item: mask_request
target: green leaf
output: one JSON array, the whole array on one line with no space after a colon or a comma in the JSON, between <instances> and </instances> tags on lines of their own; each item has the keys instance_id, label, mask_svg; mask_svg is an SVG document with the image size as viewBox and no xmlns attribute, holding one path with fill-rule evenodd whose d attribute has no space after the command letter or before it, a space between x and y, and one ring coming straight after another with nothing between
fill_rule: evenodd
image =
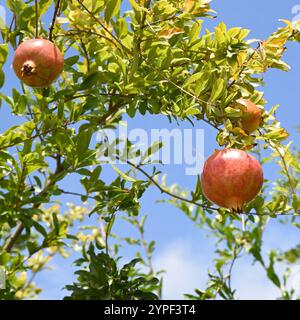
<instances>
[{"instance_id":1,"label":"green leaf","mask_svg":"<svg viewBox=\"0 0 300 320\"><path fill-rule=\"evenodd\" d=\"M189 39L190 43L192 43L198 39L199 37L200 32L202 27L203 20L197 20L192 27L190 32L189 35Z\"/></svg>"},{"instance_id":2,"label":"green leaf","mask_svg":"<svg viewBox=\"0 0 300 320\"><path fill-rule=\"evenodd\" d=\"M75 56L73 56L66 59L65 59L64 63L66 63L64 64L70 67L78 62L79 58L79 56L77 55Z\"/></svg>"},{"instance_id":3,"label":"green leaf","mask_svg":"<svg viewBox=\"0 0 300 320\"><path fill-rule=\"evenodd\" d=\"M212 89L212 91L210 99L211 102L215 102L217 100L223 95L224 91L226 88L226 83L224 79L217 79L214 83Z\"/></svg>"},{"instance_id":4,"label":"green leaf","mask_svg":"<svg viewBox=\"0 0 300 320\"><path fill-rule=\"evenodd\" d=\"M94 85L96 84L99 79L100 74L97 70L97 72L92 73L87 76L80 85L79 90L85 90L90 88Z\"/></svg>"},{"instance_id":5,"label":"green leaf","mask_svg":"<svg viewBox=\"0 0 300 320\"><path fill-rule=\"evenodd\" d=\"M32 224L35 229L46 238L47 236L47 232L46 230L42 225L35 221L32 221Z\"/></svg>"},{"instance_id":6,"label":"green leaf","mask_svg":"<svg viewBox=\"0 0 300 320\"><path fill-rule=\"evenodd\" d=\"M226 109L225 107L225 112L228 117L236 118L240 118L243 114L242 110L233 108L231 107L227 107Z\"/></svg>"},{"instance_id":7,"label":"green leaf","mask_svg":"<svg viewBox=\"0 0 300 320\"><path fill-rule=\"evenodd\" d=\"M117 15L120 10L121 0L108 0L106 6L105 15L105 19L108 24L112 18L113 17Z\"/></svg>"},{"instance_id":8,"label":"green leaf","mask_svg":"<svg viewBox=\"0 0 300 320\"><path fill-rule=\"evenodd\" d=\"M81 159L85 156L85 154L89 147L93 132L91 131L93 130L81 130L77 138L77 154L80 160Z\"/></svg>"},{"instance_id":9,"label":"green leaf","mask_svg":"<svg viewBox=\"0 0 300 320\"><path fill-rule=\"evenodd\" d=\"M183 85L183 88L185 88L189 86L191 84L195 82L201 78L203 74L202 72L199 72L194 74L189 78L187 79Z\"/></svg>"},{"instance_id":10,"label":"green leaf","mask_svg":"<svg viewBox=\"0 0 300 320\"><path fill-rule=\"evenodd\" d=\"M293 194L292 197L292 206L295 211L298 211L299 207L299 200L297 195Z\"/></svg>"},{"instance_id":11,"label":"green leaf","mask_svg":"<svg viewBox=\"0 0 300 320\"><path fill-rule=\"evenodd\" d=\"M133 9L138 12L142 9L141 8L136 1L137 0L129 0L130 3Z\"/></svg>"},{"instance_id":12,"label":"green leaf","mask_svg":"<svg viewBox=\"0 0 300 320\"><path fill-rule=\"evenodd\" d=\"M8 54L8 44L0 44L0 65L4 65L2 64L6 61Z\"/></svg>"},{"instance_id":13,"label":"green leaf","mask_svg":"<svg viewBox=\"0 0 300 320\"><path fill-rule=\"evenodd\" d=\"M10 261L10 256L11 258L10 254L5 251L4 250L1 254L0 252L0 266L5 266L7 263L8 262Z\"/></svg>"},{"instance_id":14,"label":"green leaf","mask_svg":"<svg viewBox=\"0 0 300 320\"><path fill-rule=\"evenodd\" d=\"M129 182L136 182L137 180L129 176L124 173L119 169L116 166L112 165L113 169L124 179Z\"/></svg>"}]
</instances>

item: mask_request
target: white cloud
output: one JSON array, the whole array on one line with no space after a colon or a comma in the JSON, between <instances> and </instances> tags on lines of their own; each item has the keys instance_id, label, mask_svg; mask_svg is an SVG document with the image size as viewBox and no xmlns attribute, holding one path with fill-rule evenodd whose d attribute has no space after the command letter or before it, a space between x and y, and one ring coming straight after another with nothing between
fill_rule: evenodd
<instances>
[{"instance_id":1,"label":"white cloud","mask_svg":"<svg viewBox=\"0 0 300 320\"><path fill-rule=\"evenodd\" d=\"M251 260L248 257L239 259L237 261L233 271L232 282L232 286L236 291L236 297L241 300L273 300L279 297L280 293L279 289L274 286L267 278L265 272L259 264L253 265Z\"/></svg>"},{"instance_id":2,"label":"white cloud","mask_svg":"<svg viewBox=\"0 0 300 320\"><path fill-rule=\"evenodd\" d=\"M167 271L164 275L163 290L163 299L184 299L183 294L188 293L193 293L195 288L200 288L204 286L207 278L208 262L207 250L201 250L201 246L197 247L194 242L188 239L178 239L173 241L158 254L154 260L154 265L157 270L163 269Z\"/></svg>"},{"instance_id":3,"label":"white cloud","mask_svg":"<svg viewBox=\"0 0 300 320\"><path fill-rule=\"evenodd\" d=\"M179 238L168 244L154 259L154 265L156 269L165 269L163 288L163 299L184 299L183 294L188 293L193 293L195 288L204 289L207 282L208 278L207 273L209 269L213 270L209 264L213 259L213 248L210 248L210 243L206 247L204 241L200 242L198 248L191 239ZM254 265L248 256L237 261L233 271L232 286L236 290L236 299L242 299L261 300L266 299L272 300L277 298L280 294L279 290L266 278L265 272L258 264Z\"/></svg>"}]
</instances>

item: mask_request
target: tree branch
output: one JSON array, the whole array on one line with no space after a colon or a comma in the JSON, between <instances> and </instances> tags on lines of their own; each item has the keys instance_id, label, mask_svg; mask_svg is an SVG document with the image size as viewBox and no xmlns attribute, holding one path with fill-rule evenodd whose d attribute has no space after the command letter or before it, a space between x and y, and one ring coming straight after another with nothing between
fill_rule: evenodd
<instances>
[{"instance_id":1,"label":"tree branch","mask_svg":"<svg viewBox=\"0 0 300 320\"><path fill-rule=\"evenodd\" d=\"M50 179L48 183L45 187L39 194L38 196L41 197L45 196L48 192L48 189L52 187L60 177L62 173L66 171L61 163L60 158L60 156L58 156L57 161L55 174L54 172L52 179ZM22 223L20 223L12 237L4 247L4 251L5 249L9 253L12 249L17 240L25 228L25 225ZM116 103L113 107L108 110L107 114L104 115L104 116L99 119L99 124L102 124L109 120L119 109L122 104L120 103ZM42 201L33 205L33 209L37 209L42 203ZM74 193L75 192L69 192L70 194L83 196L82 195ZM30 138L32 139L36 136L34 136ZM69 193L65 191L64 191L64 193Z\"/></svg>"},{"instance_id":2,"label":"tree branch","mask_svg":"<svg viewBox=\"0 0 300 320\"><path fill-rule=\"evenodd\" d=\"M219 208L211 207L183 197L173 193L166 189L162 187L161 186L156 180L143 169L138 165L136 165L130 161L121 159L119 156L115 155L116 159L119 160L126 162L129 165L140 172L145 176L149 179L148 180L152 182L161 192L162 193L166 194L178 200L186 202L202 208L206 210L219 211L221 210ZM243 213L245 214L250 215L265 216L269 216L273 214L271 213L255 213L249 212L251 213ZM296 216L296 214L292 213L282 213L277 215L288 216Z\"/></svg>"},{"instance_id":3,"label":"tree branch","mask_svg":"<svg viewBox=\"0 0 300 320\"><path fill-rule=\"evenodd\" d=\"M46 135L60 128L62 126L58 126L42 132L43 133L38 133L21 141L15 142L13 142L8 145L0 146L0 150L2 150L16 146L20 144L34 139L39 137L41 134ZM73 121L69 122L67 122L62 125L64 127L68 127L66 126L76 123Z\"/></svg>"},{"instance_id":4,"label":"tree branch","mask_svg":"<svg viewBox=\"0 0 300 320\"><path fill-rule=\"evenodd\" d=\"M48 191L56 182L60 177L61 175L65 170L60 164L60 161L57 165L56 170L52 177L41 192L40 192L38 196L41 197L45 197L43 196L47 195ZM21 222L8 242L4 247L4 250L9 253L12 249L14 245L25 228L25 225ZM41 201L34 204L32 208L35 209L39 208L40 206L43 202L43 200L41 200Z\"/></svg>"},{"instance_id":5,"label":"tree branch","mask_svg":"<svg viewBox=\"0 0 300 320\"><path fill-rule=\"evenodd\" d=\"M110 38L106 36L90 30L86 30L76 29L79 31L73 32L73 30L69 30L68 33L64 34L59 34L55 36L56 38L59 37L73 36L80 35L83 33L89 34L90 35L94 35L104 39L108 41L113 44L117 49L118 47L118 45Z\"/></svg>"}]
</instances>

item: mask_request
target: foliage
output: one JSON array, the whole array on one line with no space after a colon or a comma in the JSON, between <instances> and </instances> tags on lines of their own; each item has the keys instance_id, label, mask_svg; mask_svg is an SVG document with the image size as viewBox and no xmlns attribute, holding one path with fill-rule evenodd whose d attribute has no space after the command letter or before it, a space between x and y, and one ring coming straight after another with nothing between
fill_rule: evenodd
<instances>
[{"instance_id":1,"label":"foliage","mask_svg":"<svg viewBox=\"0 0 300 320\"><path fill-rule=\"evenodd\" d=\"M78 283L65 287L72 292L71 296L64 299L81 300L98 300L102 299L107 300L128 300L145 299L147 300L158 299L157 295L151 292L155 288L160 281L156 278L145 278L141 276L137 277L135 267L140 261L139 259L135 259L123 266L121 270L117 269L116 261L104 253L95 254L93 246L90 246L88 252L83 252L83 258L76 261L76 265L81 265L87 262L89 263L88 271L84 269L76 272L78 276Z\"/></svg>"},{"instance_id":2,"label":"foliage","mask_svg":"<svg viewBox=\"0 0 300 320\"><path fill-rule=\"evenodd\" d=\"M269 221L273 219L282 220L299 228L296 218L300 211L299 190L299 152L283 142L289 135L276 118L277 105L268 110L263 92L258 90L264 83L264 75L271 67L288 72L289 66L282 60L288 41L300 41L299 25L284 21L284 25L264 40L253 46L254 40L248 39L249 29L229 28L222 22L212 31L202 28L206 20L217 14L211 9L210 0L129 0L130 10L123 10L124 0L84 0L60 1L42 0L38 2L39 35L53 40L65 55L65 69L60 79L48 89L31 89L21 84L6 94L6 90L0 93L0 103L9 108L17 122L0 135L0 264L7 269L7 289L0 291L0 299L34 299L40 291L33 282L35 275L44 270L56 253L68 258L74 249L84 256L76 262L81 268L77 282L67 287L72 292L68 299L138 299L161 297L161 282L156 283L161 271L154 271L151 261L155 242L148 243L144 236L144 220L141 216L140 203L144 194L150 186L155 186L169 197L167 201L179 208L200 228L206 228L217 241L215 271L209 274L208 287L186 296L195 299L219 298L234 299L236 294L231 283L233 266L240 256L247 254L266 271L266 275L281 292L281 298L292 299L294 292L285 287L287 274L282 280L276 272L276 262L286 260L291 264L299 260L299 249L263 254L262 237ZM199 178L192 192L182 191L179 186L168 186L156 168L148 175L146 166L152 153L141 154L129 140L126 144L128 171L123 172L115 166L116 174L112 182L104 181L99 155L107 153L105 141L95 142L95 136L99 129L115 128L125 115L135 117L137 113L167 116L170 121L189 121L196 125L201 120L216 129L216 141L221 146L240 148L256 152L264 166L272 161L278 163L281 178L274 183L266 181L263 192L245 208L245 216L233 215L230 211L213 207L203 196ZM6 0L6 6L12 14L12 22L0 29L4 44L0 44L0 87L6 86L8 80L4 70L8 58L23 40L34 37L36 25L35 1ZM249 99L263 108L263 122L259 131L249 135L240 128L238 120L243 113L234 103L241 97ZM116 220L129 223L139 231L140 239L120 238L111 231ZM142 260L133 260L122 268L119 267L118 250L125 245L138 245L137 257ZM78 177L84 190L82 194L61 188L61 183L67 176ZM70 206L67 210L56 204L65 193L82 199L82 207ZM89 225L90 215L96 216L100 226ZM95 243L106 250L96 254L91 243ZM261 158L261 149L269 149L270 157ZM141 272L135 265L142 261L145 270ZM121 150L114 155L115 159L123 159ZM163 146L156 144L154 152ZM132 162L139 155L140 162Z\"/></svg>"}]
</instances>

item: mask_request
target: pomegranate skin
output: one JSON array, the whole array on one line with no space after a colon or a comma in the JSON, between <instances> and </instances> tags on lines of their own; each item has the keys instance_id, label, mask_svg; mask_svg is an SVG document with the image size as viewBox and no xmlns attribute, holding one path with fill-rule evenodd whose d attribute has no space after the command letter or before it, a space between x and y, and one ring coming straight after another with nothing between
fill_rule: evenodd
<instances>
[{"instance_id":1,"label":"pomegranate skin","mask_svg":"<svg viewBox=\"0 0 300 320\"><path fill-rule=\"evenodd\" d=\"M64 67L64 57L56 45L50 41L45 39L31 39L25 41L16 49L13 60L13 68L18 78L27 85L33 87L41 87L41 88L50 86L62 72Z\"/></svg>"},{"instance_id":2,"label":"pomegranate skin","mask_svg":"<svg viewBox=\"0 0 300 320\"><path fill-rule=\"evenodd\" d=\"M201 178L201 183L203 192L207 199L221 207L227 208L237 212L242 212L244 204L254 199L262 188L263 182L263 172L260 164L255 158L244 151L236 149L227 149L223 150L217 150L206 161Z\"/></svg>"},{"instance_id":3,"label":"pomegranate skin","mask_svg":"<svg viewBox=\"0 0 300 320\"><path fill-rule=\"evenodd\" d=\"M262 113L261 109L257 106L251 101L246 99L241 99L237 100L237 103L242 105L248 109L245 111L243 116L240 121L241 128L246 132L250 134L251 133L255 131L259 128L261 121Z\"/></svg>"}]
</instances>

